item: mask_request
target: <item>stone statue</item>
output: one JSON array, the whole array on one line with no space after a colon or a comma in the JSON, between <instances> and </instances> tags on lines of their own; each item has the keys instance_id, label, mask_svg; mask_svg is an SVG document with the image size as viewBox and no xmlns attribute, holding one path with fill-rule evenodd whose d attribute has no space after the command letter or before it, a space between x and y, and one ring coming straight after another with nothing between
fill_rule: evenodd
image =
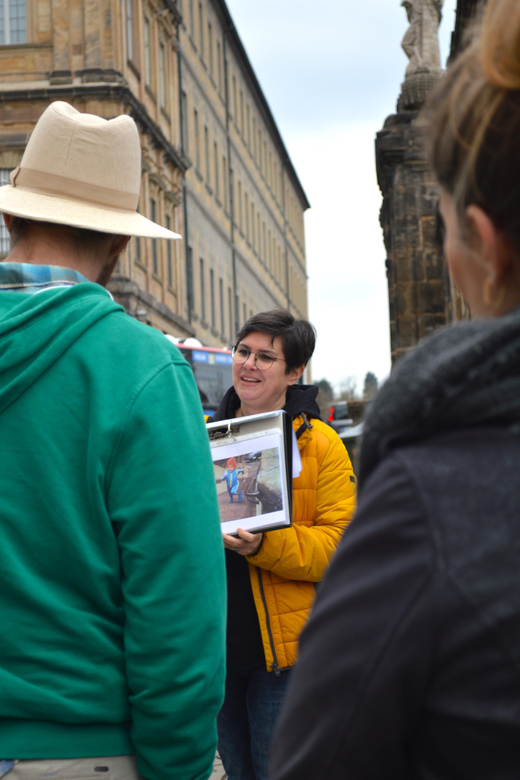
<instances>
[{"instance_id":1,"label":"stone statue","mask_svg":"<svg viewBox=\"0 0 520 780\"><path fill-rule=\"evenodd\" d=\"M418 73L438 73L441 69L438 30L442 17L442 7L445 0L402 0L401 5L405 8L410 25L402 41L402 47L410 60L406 72L406 77Z\"/></svg>"}]
</instances>

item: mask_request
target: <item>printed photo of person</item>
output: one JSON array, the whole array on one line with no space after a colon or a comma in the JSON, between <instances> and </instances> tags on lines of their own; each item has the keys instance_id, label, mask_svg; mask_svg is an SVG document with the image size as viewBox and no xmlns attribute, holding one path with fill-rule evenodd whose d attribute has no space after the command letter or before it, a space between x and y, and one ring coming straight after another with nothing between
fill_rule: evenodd
<instances>
[{"instance_id":1,"label":"printed photo of person","mask_svg":"<svg viewBox=\"0 0 520 780\"><path fill-rule=\"evenodd\" d=\"M237 469L237 463L236 458L232 457L227 460L225 473L222 476L221 481L226 481L226 485L230 499L229 504L233 503L234 496L238 495L238 503L242 502L242 492L239 488L238 474L244 474L244 469Z\"/></svg>"}]
</instances>

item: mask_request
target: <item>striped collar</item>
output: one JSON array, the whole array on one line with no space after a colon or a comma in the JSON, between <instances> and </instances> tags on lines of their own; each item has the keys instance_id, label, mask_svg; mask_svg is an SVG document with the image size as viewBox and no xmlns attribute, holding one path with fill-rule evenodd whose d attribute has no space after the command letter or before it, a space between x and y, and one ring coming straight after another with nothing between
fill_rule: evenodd
<instances>
[{"instance_id":1,"label":"striped collar","mask_svg":"<svg viewBox=\"0 0 520 780\"><path fill-rule=\"evenodd\" d=\"M0 291L4 290L34 293L47 288L70 286L80 283L90 283L88 279L78 272L66 267L39 265L24 263L0 262Z\"/></svg>"}]
</instances>

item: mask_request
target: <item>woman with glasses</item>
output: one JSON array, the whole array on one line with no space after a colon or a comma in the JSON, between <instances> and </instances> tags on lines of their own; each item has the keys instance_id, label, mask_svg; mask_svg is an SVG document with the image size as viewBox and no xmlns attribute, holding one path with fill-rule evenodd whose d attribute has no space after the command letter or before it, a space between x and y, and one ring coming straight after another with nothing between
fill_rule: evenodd
<instances>
[{"instance_id":1,"label":"woman with glasses","mask_svg":"<svg viewBox=\"0 0 520 780\"><path fill-rule=\"evenodd\" d=\"M355 506L355 479L346 449L336 433L320 420L316 399L318 387L297 384L315 347L315 330L308 321L295 319L288 311L276 310L257 314L248 320L239 333L233 351L233 387L228 390L212 420L220 420L283 409L292 417L302 461L302 472L293 482L293 524L291 528L255 534L239 529L238 538L224 534L228 582L227 677L225 701L218 718L219 752L229 780L266 780L269 747L274 725L297 654L298 638L314 599L316 584L320 581Z\"/></svg>"}]
</instances>

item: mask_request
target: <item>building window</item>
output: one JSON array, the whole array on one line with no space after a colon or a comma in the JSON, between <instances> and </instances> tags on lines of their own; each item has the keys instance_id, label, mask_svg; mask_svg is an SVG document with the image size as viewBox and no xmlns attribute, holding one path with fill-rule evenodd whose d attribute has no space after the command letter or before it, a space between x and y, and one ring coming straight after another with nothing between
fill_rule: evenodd
<instances>
[{"instance_id":1,"label":"building window","mask_svg":"<svg viewBox=\"0 0 520 780\"><path fill-rule=\"evenodd\" d=\"M250 113L250 108L248 103L246 106L247 129L247 140L248 146L250 149L251 143L251 134Z\"/></svg>"},{"instance_id":2,"label":"building window","mask_svg":"<svg viewBox=\"0 0 520 780\"><path fill-rule=\"evenodd\" d=\"M172 257L172 241L167 239L167 282L169 287L173 289L173 280ZM166 217L166 226L168 230L171 230L171 219L168 214Z\"/></svg>"},{"instance_id":3,"label":"building window","mask_svg":"<svg viewBox=\"0 0 520 780\"><path fill-rule=\"evenodd\" d=\"M213 77L213 69L214 65L213 60L213 44L212 25L208 21L208 49L209 71L211 76Z\"/></svg>"},{"instance_id":4,"label":"building window","mask_svg":"<svg viewBox=\"0 0 520 780\"><path fill-rule=\"evenodd\" d=\"M10 237L1 215L0 216L0 255L4 256L10 252ZM10 184L9 176L10 170L8 169L0 169L0 186Z\"/></svg>"},{"instance_id":5,"label":"building window","mask_svg":"<svg viewBox=\"0 0 520 780\"><path fill-rule=\"evenodd\" d=\"M205 126L204 131L205 160L205 167L206 181L209 185L210 179L210 163L209 140L209 131L207 126Z\"/></svg>"},{"instance_id":6,"label":"building window","mask_svg":"<svg viewBox=\"0 0 520 780\"><path fill-rule=\"evenodd\" d=\"M217 198L221 197L220 196L219 177L219 163L218 148L216 140L214 143L214 156L215 178L215 193Z\"/></svg>"},{"instance_id":7,"label":"building window","mask_svg":"<svg viewBox=\"0 0 520 780\"><path fill-rule=\"evenodd\" d=\"M237 89L236 78L234 74L233 77L232 81L233 89L233 115L236 123L238 124L238 120L237 99Z\"/></svg>"},{"instance_id":8,"label":"building window","mask_svg":"<svg viewBox=\"0 0 520 780\"><path fill-rule=\"evenodd\" d=\"M221 45L220 41L217 41L217 57L218 79L218 83L219 91L222 92L222 64Z\"/></svg>"},{"instance_id":9,"label":"building window","mask_svg":"<svg viewBox=\"0 0 520 780\"><path fill-rule=\"evenodd\" d=\"M246 238L249 242L249 202L248 193L245 193L244 197L245 199L245 205L244 209L245 213L245 224Z\"/></svg>"},{"instance_id":10,"label":"building window","mask_svg":"<svg viewBox=\"0 0 520 780\"><path fill-rule=\"evenodd\" d=\"M238 222L240 230L242 230L242 186L240 181L238 181L237 190L238 190L238 194L237 198L238 202Z\"/></svg>"},{"instance_id":11,"label":"building window","mask_svg":"<svg viewBox=\"0 0 520 780\"><path fill-rule=\"evenodd\" d=\"M6 45L27 42L26 22L26 4L25 0L0 0L0 45Z\"/></svg>"},{"instance_id":12,"label":"building window","mask_svg":"<svg viewBox=\"0 0 520 780\"><path fill-rule=\"evenodd\" d=\"M188 113L187 99L187 95L185 91L182 91L181 100L181 142L183 150L188 154L188 138L187 119Z\"/></svg>"},{"instance_id":13,"label":"building window","mask_svg":"<svg viewBox=\"0 0 520 780\"><path fill-rule=\"evenodd\" d=\"M200 150L199 127L199 119L197 110L195 108L194 113L194 123L195 145L195 160L197 168L200 170Z\"/></svg>"},{"instance_id":14,"label":"building window","mask_svg":"<svg viewBox=\"0 0 520 780\"><path fill-rule=\"evenodd\" d=\"M152 265L154 274L158 275L158 263L157 240L152 238L152 257L153 263ZM157 222L156 207L156 201L153 199L150 200L151 210L151 218L152 222Z\"/></svg>"},{"instance_id":15,"label":"building window","mask_svg":"<svg viewBox=\"0 0 520 780\"><path fill-rule=\"evenodd\" d=\"M232 294L231 287L228 287L228 302L229 322L229 326L230 344L234 344L233 320Z\"/></svg>"},{"instance_id":16,"label":"building window","mask_svg":"<svg viewBox=\"0 0 520 780\"><path fill-rule=\"evenodd\" d=\"M205 306L205 296L204 273L204 262L203 258L200 258L200 283L201 311L201 319L205 320L206 313Z\"/></svg>"},{"instance_id":17,"label":"building window","mask_svg":"<svg viewBox=\"0 0 520 780\"><path fill-rule=\"evenodd\" d=\"M240 127L242 135L245 135L244 116L244 99L243 92L241 89L240 94Z\"/></svg>"},{"instance_id":18,"label":"building window","mask_svg":"<svg viewBox=\"0 0 520 780\"><path fill-rule=\"evenodd\" d=\"M199 35L200 53L201 59L204 59L204 36L203 15L202 2L199 2L198 6L199 12Z\"/></svg>"},{"instance_id":19,"label":"building window","mask_svg":"<svg viewBox=\"0 0 520 780\"><path fill-rule=\"evenodd\" d=\"M159 53L159 63L160 71L159 75L160 79L159 90L160 104L161 108L166 108L166 75L167 71L166 54L166 50L165 45L161 42Z\"/></svg>"},{"instance_id":20,"label":"building window","mask_svg":"<svg viewBox=\"0 0 520 780\"><path fill-rule=\"evenodd\" d=\"M215 301L214 280L214 273L213 269L210 269L210 294L211 316L211 324L214 329L216 322Z\"/></svg>"},{"instance_id":21,"label":"building window","mask_svg":"<svg viewBox=\"0 0 520 780\"><path fill-rule=\"evenodd\" d=\"M193 38L194 32L194 15L193 0L189 0L189 21L190 33Z\"/></svg>"},{"instance_id":22,"label":"building window","mask_svg":"<svg viewBox=\"0 0 520 780\"><path fill-rule=\"evenodd\" d=\"M225 332L225 327L224 304L223 280L221 277L219 280L219 292L220 314L220 321L221 327L220 329L222 336Z\"/></svg>"},{"instance_id":23,"label":"building window","mask_svg":"<svg viewBox=\"0 0 520 780\"><path fill-rule=\"evenodd\" d=\"M227 166L227 161L226 156L223 156L223 178L224 200L224 207L228 209L228 189Z\"/></svg>"},{"instance_id":24,"label":"building window","mask_svg":"<svg viewBox=\"0 0 520 780\"><path fill-rule=\"evenodd\" d=\"M144 24L144 43L145 65L145 84L150 87L151 84L151 38L150 23L148 19L145 19Z\"/></svg>"},{"instance_id":25,"label":"building window","mask_svg":"<svg viewBox=\"0 0 520 780\"><path fill-rule=\"evenodd\" d=\"M135 61L135 49L136 51L135 42L135 13L134 0L126 0L126 27L127 49L127 54L128 60Z\"/></svg>"}]
</instances>

